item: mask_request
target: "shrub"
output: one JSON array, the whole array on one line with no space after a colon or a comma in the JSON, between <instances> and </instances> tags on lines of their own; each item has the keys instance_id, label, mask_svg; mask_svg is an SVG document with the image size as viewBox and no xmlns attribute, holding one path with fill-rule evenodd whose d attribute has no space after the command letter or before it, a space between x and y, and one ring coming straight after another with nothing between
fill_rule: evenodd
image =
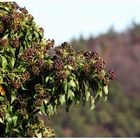
<instances>
[{"instance_id":1,"label":"shrub","mask_svg":"<svg viewBox=\"0 0 140 140\"><path fill-rule=\"evenodd\" d=\"M64 42L61 46L55 47L55 56L48 55L50 48L54 47L54 40L46 39L44 38L43 29L36 24L32 15L30 15L26 9L19 7L15 2L0 2L0 131L0 137L53 137L54 133L52 129L47 126L46 123L38 118L36 114L43 114L50 118L61 106L65 104L67 113L71 104L74 103L76 107L87 102L90 102L90 110L94 109L96 102L102 97L106 97L108 93L108 84L114 77L114 71L107 72L105 69L105 62L99 55L97 52L75 51L69 43Z\"/></svg>"}]
</instances>

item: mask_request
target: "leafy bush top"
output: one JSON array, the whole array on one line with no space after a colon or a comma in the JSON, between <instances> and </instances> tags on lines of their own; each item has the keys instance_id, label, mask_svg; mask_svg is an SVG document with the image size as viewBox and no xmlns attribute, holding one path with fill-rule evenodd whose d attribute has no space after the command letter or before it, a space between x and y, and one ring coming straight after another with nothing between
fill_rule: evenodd
<instances>
[{"instance_id":1,"label":"leafy bush top","mask_svg":"<svg viewBox=\"0 0 140 140\"><path fill-rule=\"evenodd\" d=\"M90 107L92 110L95 106L95 102L99 100L100 97L105 97L108 93L108 85L115 75L113 70L108 72L105 69L105 62L96 51L91 52L81 51L76 52L71 45L65 42L59 46L55 48L55 56L48 55L50 48L54 47L54 40L45 40L43 32L44 34L43 28L39 27L34 21L34 19L25 8L20 8L16 3L4 2L0 2L0 131L1 129L0 136L5 137L50 137L52 136L51 129L46 127L44 122L38 119L37 113L45 115L49 117L55 113L62 105L66 104L66 111L68 111L71 104L75 102L75 107L86 102L90 102Z\"/></svg>"}]
</instances>

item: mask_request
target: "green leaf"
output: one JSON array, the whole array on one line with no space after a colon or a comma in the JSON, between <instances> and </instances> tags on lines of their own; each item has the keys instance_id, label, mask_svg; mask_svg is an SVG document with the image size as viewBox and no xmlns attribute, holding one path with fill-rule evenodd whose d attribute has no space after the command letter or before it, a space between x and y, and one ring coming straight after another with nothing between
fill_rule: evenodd
<instances>
[{"instance_id":1,"label":"green leaf","mask_svg":"<svg viewBox=\"0 0 140 140\"><path fill-rule=\"evenodd\" d=\"M97 93L96 98L98 96L102 97L102 90L98 90Z\"/></svg>"},{"instance_id":2,"label":"green leaf","mask_svg":"<svg viewBox=\"0 0 140 140\"><path fill-rule=\"evenodd\" d=\"M56 88L54 86L51 93L53 96L56 92ZM50 91L52 90L50 89L49 89Z\"/></svg>"},{"instance_id":3,"label":"green leaf","mask_svg":"<svg viewBox=\"0 0 140 140\"><path fill-rule=\"evenodd\" d=\"M47 104L48 103L48 99L45 99L44 102L44 104Z\"/></svg>"},{"instance_id":4,"label":"green leaf","mask_svg":"<svg viewBox=\"0 0 140 140\"><path fill-rule=\"evenodd\" d=\"M8 35L10 34L6 34L3 38L4 39L8 39Z\"/></svg>"},{"instance_id":5,"label":"green leaf","mask_svg":"<svg viewBox=\"0 0 140 140\"><path fill-rule=\"evenodd\" d=\"M4 97L0 96L0 100L1 102L4 101Z\"/></svg>"},{"instance_id":6,"label":"green leaf","mask_svg":"<svg viewBox=\"0 0 140 140\"><path fill-rule=\"evenodd\" d=\"M71 70L73 70L73 67L69 65L68 64L68 69Z\"/></svg>"},{"instance_id":7,"label":"green leaf","mask_svg":"<svg viewBox=\"0 0 140 140\"><path fill-rule=\"evenodd\" d=\"M32 41L32 34L28 35L28 40L31 41Z\"/></svg>"},{"instance_id":8,"label":"green leaf","mask_svg":"<svg viewBox=\"0 0 140 140\"><path fill-rule=\"evenodd\" d=\"M4 52L4 48L0 48L0 53L3 54Z\"/></svg>"},{"instance_id":9,"label":"green leaf","mask_svg":"<svg viewBox=\"0 0 140 140\"><path fill-rule=\"evenodd\" d=\"M14 127L17 126L17 122L18 118L19 117L16 116L12 117L12 119Z\"/></svg>"},{"instance_id":10,"label":"green leaf","mask_svg":"<svg viewBox=\"0 0 140 140\"><path fill-rule=\"evenodd\" d=\"M42 133L40 132L35 132L35 133L37 137L38 138L42 138Z\"/></svg>"},{"instance_id":11,"label":"green leaf","mask_svg":"<svg viewBox=\"0 0 140 140\"><path fill-rule=\"evenodd\" d=\"M63 82L63 86L65 94L67 94L67 90L68 86L67 83L67 79Z\"/></svg>"},{"instance_id":12,"label":"green leaf","mask_svg":"<svg viewBox=\"0 0 140 140\"><path fill-rule=\"evenodd\" d=\"M70 80L70 82L68 82L68 87L71 88L69 87L74 87L75 89L76 85L74 81L75 80Z\"/></svg>"},{"instance_id":13,"label":"green leaf","mask_svg":"<svg viewBox=\"0 0 140 140\"><path fill-rule=\"evenodd\" d=\"M2 84L6 86L8 86L7 82L3 82Z\"/></svg>"},{"instance_id":14,"label":"green leaf","mask_svg":"<svg viewBox=\"0 0 140 140\"><path fill-rule=\"evenodd\" d=\"M16 97L15 95L11 95L11 103L13 103L15 101Z\"/></svg>"},{"instance_id":15,"label":"green leaf","mask_svg":"<svg viewBox=\"0 0 140 140\"><path fill-rule=\"evenodd\" d=\"M21 86L22 91L23 90L29 90L23 86L23 83Z\"/></svg>"},{"instance_id":16,"label":"green leaf","mask_svg":"<svg viewBox=\"0 0 140 140\"><path fill-rule=\"evenodd\" d=\"M106 101L107 100L107 96L106 95L104 100Z\"/></svg>"},{"instance_id":17,"label":"green leaf","mask_svg":"<svg viewBox=\"0 0 140 140\"><path fill-rule=\"evenodd\" d=\"M68 89L68 94L67 99L73 100L73 99L75 96L74 92L70 89Z\"/></svg>"},{"instance_id":18,"label":"green leaf","mask_svg":"<svg viewBox=\"0 0 140 140\"><path fill-rule=\"evenodd\" d=\"M65 95L60 95L59 100L61 105L63 105L65 102Z\"/></svg>"},{"instance_id":19,"label":"green leaf","mask_svg":"<svg viewBox=\"0 0 140 140\"><path fill-rule=\"evenodd\" d=\"M8 76L13 82L15 78L15 74L13 73L8 73Z\"/></svg>"},{"instance_id":20,"label":"green leaf","mask_svg":"<svg viewBox=\"0 0 140 140\"><path fill-rule=\"evenodd\" d=\"M57 104L58 103L58 99L55 99L54 103Z\"/></svg>"},{"instance_id":21,"label":"green leaf","mask_svg":"<svg viewBox=\"0 0 140 140\"><path fill-rule=\"evenodd\" d=\"M75 81L75 82L77 90L79 91L79 89L80 89L78 80Z\"/></svg>"},{"instance_id":22,"label":"green leaf","mask_svg":"<svg viewBox=\"0 0 140 140\"><path fill-rule=\"evenodd\" d=\"M57 105L56 103L53 107L53 110L56 114L57 109Z\"/></svg>"},{"instance_id":23,"label":"green leaf","mask_svg":"<svg viewBox=\"0 0 140 140\"><path fill-rule=\"evenodd\" d=\"M0 76L0 84L4 83L3 82L3 77Z\"/></svg>"},{"instance_id":24,"label":"green leaf","mask_svg":"<svg viewBox=\"0 0 140 140\"><path fill-rule=\"evenodd\" d=\"M103 87L103 90L106 96L108 93L108 85L107 85Z\"/></svg>"},{"instance_id":25,"label":"green leaf","mask_svg":"<svg viewBox=\"0 0 140 140\"><path fill-rule=\"evenodd\" d=\"M84 86L85 94L85 100L88 101L90 96L91 95L88 87L85 82L83 82Z\"/></svg>"},{"instance_id":26,"label":"green leaf","mask_svg":"<svg viewBox=\"0 0 140 140\"><path fill-rule=\"evenodd\" d=\"M95 107L95 100L93 96L90 96L90 110L93 110Z\"/></svg>"},{"instance_id":27,"label":"green leaf","mask_svg":"<svg viewBox=\"0 0 140 140\"><path fill-rule=\"evenodd\" d=\"M47 107L47 113L50 117L51 116L54 114L53 107L50 103Z\"/></svg>"},{"instance_id":28,"label":"green leaf","mask_svg":"<svg viewBox=\"0 0 140 140\"><path fill-rule=\"evenodd\" d=\"M2 9L8 12L9 12L9 8L8 7L0 6L0 9Z\"/></svg>"},{"instance_id":29,"label":"green leaf","mask_svg":"<svg viewBox=\"0 0 140 140\"><path fill-rule=\"evenodd\" d=\"M19 32L18 38L19 37L20 38L24 35L23 32Z\"/></svg>"},{"instance_id":30,"label":"green leaf","mask_svg":"<svg viewBox=\"0 0 140 140\"><path fill-rule=\"evenodd\" d=\"M0 123L4 123L1 117L0 119Z\"/></svg>"},{"instance_id":31,"label":"green leaf","mask_svg":"<svg viewBox=\"0 0 140 140\"><path fill-rule=\"evenodd\" d=\"M12 128L12 131L19 133L20 133L20 130L16 128Z\"/></svg>"},{"instance_id":32,"label":"green leaf","mask_svg":"<svg viewBox=\"0 0 140 140\"><path fill-rule=\"evenodd\" d=\"M41 113L45 115L46 115L46 111L44 103L43 102L40 108Z\"/></svg>"},{"instance_id":33,"label":"green leaf","mask_svg":"<svg viewBox=\"0 0 140 140\"><path fill-rule=\"evenodd\" d=\"M50 78L48 75L45 79L45 80L47 84Z\"/></svg>"},{"instance_id":34,"label":"green leaf","mask_svg":"<svg viewBox=\"0 0 140 140\"><path fill-rule=\"evenodd\" d=\"M35 31L33 32L36 38L39 38L39 34Z\"/></svg>"},{"instance_id":35,"label":"green leaf","mask_svg":"<svg viewBox=\"0 0 140 140\"><path fill-rule=\"evenodd\" d=\"M7 66L7 61L5 57L4 56L0 56L1 58L1 65L3 69Z\"/></svg>"},{"instance_id":36,"label":"green leaf","mask_svg":"<svg viewBox=\"0 0 140 140\"><path fill-rule=\"evenodd\" d=\"M91 94L90 93L87 89L85 92L85 97L86 101L89 101L89 98Z\"/></svg>"},{"instance_id":37,"label":"green leaf","mask_svg":"<svg viewBox=\"0 0 140 140\"><path fill-rule=\"evenodd\" d=\"M77 106L80 105L80 100L75 100L75 108L79 107Z\"/></svg>"},{"instance_id":38,"label":"green leaf","mask_svg":"<svg viewBox=\"0 0 140 140\"><path fill-rule=\"evenodd\" d=\"M15 58L11 58L10 63L11 67L14 67L15 62Z\"/></svg>"},{"instance_id":39,"label":"green leaf","mask_svg":"<svg viewBox=\"0 0 140 140\"><path fill-rule=\"evenodd\" d=\"M5 131L7 134L10 130L11 132L12 120L12 119L9 115L6 122L6 126Z\"/></svg>"},{"instance_id":40,"label":"green leaf","mask_svg":"<svg viewBox=\"0 0 140 140\"><path fill-rule=\"evenodd\" d=\"M22 73L26 71L26 67L25 69L21 64L17 69L16 71Z\"/></svg>"},{"instance_id":41,"label":"green leaf","mask_svg":"<svg viewBox=\"0 0 140 140\"><path fill-rule=\"evenodd\" d=\"M15 56L15 52L16 48L8 47L10 54L10 59L12 55L13 59Z\"/></svg>"}]
</instances>

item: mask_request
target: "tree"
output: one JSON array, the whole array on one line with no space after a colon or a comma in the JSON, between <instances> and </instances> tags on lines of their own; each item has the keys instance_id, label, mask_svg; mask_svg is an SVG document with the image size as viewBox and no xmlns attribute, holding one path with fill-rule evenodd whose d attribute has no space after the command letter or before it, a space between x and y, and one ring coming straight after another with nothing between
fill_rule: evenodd
<instances>
[{"instance_id":1,"label":"tree","mask_svg":"<svg viewBox=\"0 0 140 140\"><path fill-rule=\"evenodd\" d=\"M83 51L75 52L71 45L65 42L61 46L55 47L55 55L51 57L48 53L50 48L54 47L54 40L45 40L43 32L43 28L38 26L34 21L34 19L25 8L19 7L16 3L10 2L0 2L0 73L0 137L50 137L54 136L52 129L47 126L45 122L38 118L36 114L43 114L50 118L61 106L66 105L66 111L68 112L71 104L75 102L75 107L90 101L90 110L94 109L96 102L102 97L106 97L108 93L108 85L115 75L113 70L108 72L105 69L105 62L99 55L97 52L89 52Z\"/></svg>"}]
</instances>

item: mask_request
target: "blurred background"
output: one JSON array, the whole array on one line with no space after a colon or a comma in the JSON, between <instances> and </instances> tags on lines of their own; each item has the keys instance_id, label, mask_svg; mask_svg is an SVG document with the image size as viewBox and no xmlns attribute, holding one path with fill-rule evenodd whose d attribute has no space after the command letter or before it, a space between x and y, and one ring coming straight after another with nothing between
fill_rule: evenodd
<instances>
[{"instance_id":1,"label":"blurred background","mask_svg":"<svg viewBox=\"0 0 140 140\"><path fill-rule=\"evenodd\" d=\"M101 1L78 0L74 1L70 0L66 1L46 1L41 2L37 1L18 1L18 4L26 8L34 17L38 25L43 27L45 31L45 38L55 39L57 45L65 41L71 42L74 48L78 50L80 49L89 50L97 50L105 60L107 69L114 69L117 73L117 78L111 84L109 90L109 96L107 102L101 101L96 105L95 111L90 111L88 105L75 110L73 106L68 114L65 113L65 108L63 108L54 116L48 120L48 125L55 129L56 135L58 137L140 137L140 1L112 1L107 0Z\"/></svg>"}]
</instances>

